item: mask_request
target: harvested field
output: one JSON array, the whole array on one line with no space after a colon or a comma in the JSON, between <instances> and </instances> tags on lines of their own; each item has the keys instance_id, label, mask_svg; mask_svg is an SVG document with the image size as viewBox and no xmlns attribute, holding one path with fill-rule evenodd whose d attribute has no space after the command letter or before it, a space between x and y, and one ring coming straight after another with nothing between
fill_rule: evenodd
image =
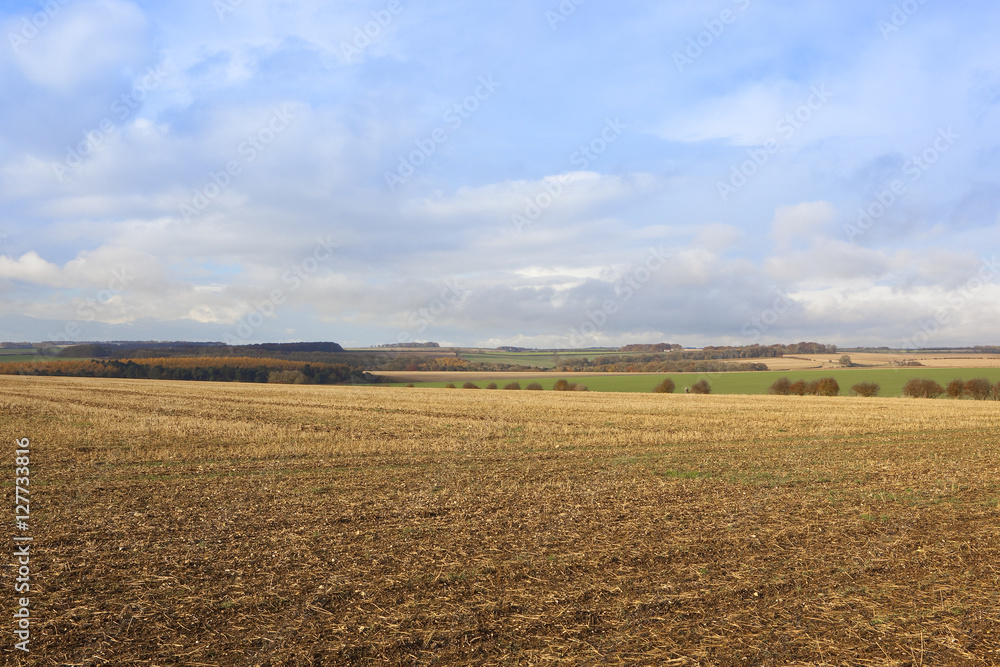
<instances>
[{"instance_id":1,"label":"harvested field","mask_svg":"<svg viewBox=\"0 0 1000 667\"><path fill-rule=\"evenodd\" d=\"M767 394L771 385L780 378L810 381L832 376L839 384L842 394L848 394L852 385L862 382L879 383L881 397L902 396L905 383L913 378L935 380L944 386L956 379L984 378L992 383L1000 383L1000 368L950 368L898 367L893 368L836 368L825 370L725 372L707 373L603 373L595 375L583 373L536 373L532 374L498 373L481 376L463 376L444 373L427 373L422 377L410 377L408 381L418 388L445 388L449 383L459 387L462 380L472 380L477 387L484 388L489 381L501 387L511 380L536 380L545 390L551 390L559 378L586 385L590 391L607 392L637 392L648 393L665 378L672 379L679 393L702 378L710 383L713 394Z\"/></svg>"},{"instance_id":2,"label":"harvested field","mask_svg":"<svg viewBox=\"0 0 1000 667\"><path fill-rule=\"evenodd\" d=\"M905 353L847 353L853 363L864 366L877 367L915 361L928 368L1000 368L1000 355L988 354L913 351ZM770 370L789 370L830 369L840 368L839 359L841 353L835 354L804 355L798 354L779 358L763 360Z\"/></svg>"},{"instance_id":3,"label":"harvested field","mask_svg":"<svg viewBox=\"0 0 1000 667\"><path fill-rule=\"evenodd\" d=\"M555 379L586 374L549 371L539 371L507 371L503 372L491 371L378 371L373 373L388 379L395 383L410 382L445 382L486 381L502 379L502 381L528 379L535 379L549 377ZM664 373L650 373L632 372L612 373L601 373L605 377L625 377L660 376Z\"/></svg>"},{"instance_id":4,"label":"harvested field","mask_svg":"<svg viewBox=\"0 0 1000 667\"><path fill-rule=\"evenodd\" d=\"M987 665L1000 663L1000 437L996 402L758 396L423 390L1 376L0 432L8 443L7 503L13 508L14 439L31 438L33 568L31 657L26 661L5 645L6 664L56 665L613 664L674 665Z\"/></svg>"}]
</instances>

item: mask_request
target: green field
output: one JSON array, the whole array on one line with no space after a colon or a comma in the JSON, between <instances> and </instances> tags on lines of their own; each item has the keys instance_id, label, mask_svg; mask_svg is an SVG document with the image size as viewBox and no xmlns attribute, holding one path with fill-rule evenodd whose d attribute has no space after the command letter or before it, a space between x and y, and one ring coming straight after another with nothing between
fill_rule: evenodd
<instances>
[{"instance_id":1,"label":"green field","mask_svg":"<svg viewBox=\"0 0 1000 667\"><path fill-rule=\"evenodd\" d=\"M42 355L40 350L35 349L13 348L4 348L0 350L0 363L11 363L31 361L38 361L53 358L50 356Z\"/></svg>"},{"instance_id":2,"label":"green field","mask_svg":"<svg viewBox=\"0 0 1000 667\"><path fill-rule=\"evenodd\" d=\"M616 350L579 349L575 350L561 351L545 350L525 352L509 352L501 351L485 353L462 352L460 357L474 363L510 364L545 368L551 368L569 359L592 359L604 356L617 356L636 353L626 353Z\"/></svg>"},{"instance_id":3,"label":"green field","mask_svg":"<svg viewBox=\"0 0 1000 667\"><path fill-rule=\"evenodd\" d=\"M955 379L987 378L994 383L1000 382L1000 368L937 369L919 368L900 368L896 369L846 369L811 371L779 371L696 374L692 373L675 373L648 375L589 375L566 373L553 373L538 377L517 380L523 388L532 382L537 382L550 391L555 382L561 378L587 386L591 391L614 392L649 392L665 378L670 377L675 383L677 392L683 392L684 388L703 378L709 380L714 394L765 394L777 378L786 377L793 382L799 379L809 381L824 377L835 377L841 388L841 394L848 395L852 385L862 382L875 382L881 386L880 396L901 396L903 386L910 378L926 378L934 380L943 386ZM491 381L502 387L512 380L499 377L474 382L480 387L484 387ZM444 387L448 382L414 382L416 387ZM457 380L452 382L459 388L466 380Z\"/></svg>"},{"instance_id":4,"label":"green field","mask_svg":"<svg viewBox=\"0 0 1000 667\"><path fill-rule=\"evenodd\" d=\"M45 354L41 349L9 348L4 348L0 349L0 363L36 362L58 360L68 360L70 359L56 357L55 355L62 347L48 348Z\"/></svg>"}]
</instances>

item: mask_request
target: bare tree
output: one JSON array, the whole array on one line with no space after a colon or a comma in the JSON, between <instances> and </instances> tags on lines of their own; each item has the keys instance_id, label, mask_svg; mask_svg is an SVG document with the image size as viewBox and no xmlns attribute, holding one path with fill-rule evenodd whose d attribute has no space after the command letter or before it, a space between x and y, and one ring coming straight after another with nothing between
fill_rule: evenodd
<instances>
[{"instance_id":1,"label":"bare tree","mask_svg":"<svg viewBox=\"0 0 1000 667\"><path fill-rule=\"evenodd\" d=\"M947 395L952 398L960 398L963 396L965 389L965 384L963 380L959 379L953 380L947 385L946 390Z\"/></svg>"},{"instance_id":2,"label":"bare tree","mask_svg":"<svg viewBox=\"0 0 1000 667\"><path fill-rule=\"evenodd\" d=\"M828 377L826 378L822 378L816 382L816 394L822 396L838 396L840 392L839 384L835 378Z\"/></svg>"},{"instance_id":3,"label":"bare tree","mask_svg":"<svg viewBox=\"0 0 1000 667\"><path fill-rule=\"evenodd\" d=\"M912 378L906 382L903 388L903 395L916 398L936 398L946 391L942 386L933 380L917 378Z\"/></svg>"},{"instance_id":4,"label":"bare tree","mask_svg":"<svg viewBox=\"0 0 1000 667\"><path fill-rule=\"evenodd\" d=\"M791 392L790 388L791 384L788 378L782 377L777 380L768 388L768 394L788 396Z\"/></svg>"},{"instance_id":5,"label":"bare tree","mask_svg":"<svg viewBox=\"0 0 1000 667\"><path fill-rule=\"evenodd\" d=\"M880 390L880 386L878 383L864 382L862 383L858 383L852 386L851 390L853 395L865 397L872 397L877 396Z\"/></svg>"},{"instance_id":6,"label":"bare tree","mask_svg":"<svg viewBox=\"0 0 1000 667\"><path fill-rule=\"evenodd\" d=\"M710 385L706 379L702 379L692 385L691 389L691 393L700 394L711 394L711 389Z\"/></svg>"},{"instance_id":7,"label":"bare tree","mask_svg":"<svg viewBox=\"0 0 1000 667\"><path fill-rule=\"evenodd\" d=\"M662 382L653 389L653 393L674 393L675 389L675 383L669 378L665 378Z\"/></svg>"},{"instance_id":8,"label":"bare tree","mask_svg":"<svg viewBox=\"0 0 1000 667\"><path fill-rule=\"evenodd\" d=\"M993 385L987 378L976 378L966 382L964 386L964 392L976 400L985 400L990 397L993 390Z\"/></svg>"}]
</instances>

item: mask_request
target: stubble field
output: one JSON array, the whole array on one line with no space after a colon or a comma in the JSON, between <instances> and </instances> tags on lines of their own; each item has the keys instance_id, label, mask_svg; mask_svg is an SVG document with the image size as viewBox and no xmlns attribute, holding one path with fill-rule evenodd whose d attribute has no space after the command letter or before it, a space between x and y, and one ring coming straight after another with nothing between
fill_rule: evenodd
<instances>
[{"instance_id":1,"label":"stubble field","mask_svg":"<svg viewBox=\"0 0 1000 667\"><path fill-rule=\"evenodd\" d=\"M1000 663L1000 438L996 402L798 397L470 391L97 380L0 376L0 434L9 444L5 499L13 516L14 440L31 438L33 558L31 655L15 656L11 631L2 653L7 664L71 665L608 664L691 665L984 665ZM7 562L5 610L14 602L12 557Z\"/></svg>"}]
</instances>

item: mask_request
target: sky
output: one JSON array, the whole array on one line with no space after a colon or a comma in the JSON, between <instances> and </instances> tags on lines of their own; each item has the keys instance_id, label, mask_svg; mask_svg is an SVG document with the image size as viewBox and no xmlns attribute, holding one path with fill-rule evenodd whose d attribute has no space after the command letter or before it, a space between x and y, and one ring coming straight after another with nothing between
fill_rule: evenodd
<instances>
[{"instance_id":1,"label":"sky","mask_svg":"<svg viewBox=\"0 0 1000 667\"><path fill-rule=\"evenodd\" d=\"M475 2L227 0L7 0L0 13L0 341L189 340L242 343L326 340L354 347L415 341L464 346L581 347L666 342L688 346L788 343L807 340L839 345L901 348L1000 344L1000 4L983 0L704 1L480 0Z\"/></svg>"}]
</instances>

